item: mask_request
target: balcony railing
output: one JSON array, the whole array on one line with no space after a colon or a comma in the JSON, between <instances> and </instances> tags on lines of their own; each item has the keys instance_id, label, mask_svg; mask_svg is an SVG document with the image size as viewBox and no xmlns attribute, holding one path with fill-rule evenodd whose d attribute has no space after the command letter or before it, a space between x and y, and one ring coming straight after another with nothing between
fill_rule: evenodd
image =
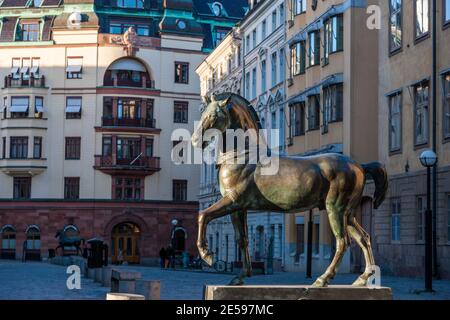
<instances>
[{"instance_id":1,"label":"balcony railing","mask_svg":"<svg viewBox=\"0 0 450 320\"><path fill-rule=\"evenodd\" d=\"M151 118L147 119L139 118L118 118L106 117L102 117L102 126L107 126L128 127L137 127L150 128L154 128L156 127L156 123L155 119Z\"/></svg>"},{"instance_id":2,"label":"balcony railing","mask_svg":"<svg viewBox=\"0 0 450 320\"><path fill-rule=\"evenodd\" d=\"M113 87L130 87L139 88L154 89L155 87L155 81L153 80L147 80L135 81L127 79L124 79L112 78L110 79L105 79L104 82L104 86Z\"/></svg>"},{"instance_id":3,"label":"balcony railing","mask_svg":"<svg viewBox=\"0 0 450 320\"><path fill-rule=\"evenodd\" d=\"M119 158L114 159L113 156L109 156L95 155L95 167L98 167L100 169L131 169L129 170L138 169L152 171L156 171L160 170L160 157L152 157L142 156L135 158L117 159Z\"/></svg>"},{"instance_id":4,"label":"balcony railing","mask_svg":"<svg viewBox=\"0 0 450 320\"><path fill-rule=\"evenodd\" d=\"M40 76L39 78L35 78L32 74L29 78L24 79L22 75L20 78L14 78L10 75L9 75L5 77L4 86L6 88L20 88L27 87L40 88L44 88L45 86L45 76Z\"/></svg>"}]
</instances>

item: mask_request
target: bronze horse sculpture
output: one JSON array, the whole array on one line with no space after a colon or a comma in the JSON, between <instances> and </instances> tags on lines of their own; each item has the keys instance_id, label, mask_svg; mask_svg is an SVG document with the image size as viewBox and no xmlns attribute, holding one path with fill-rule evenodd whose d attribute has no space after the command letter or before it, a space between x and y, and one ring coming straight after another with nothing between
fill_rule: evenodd
<instances>
[{"instance_id":1,"label":"bronze horse sculpture","mask_svg":"<svg viewBox=\"0 0 450 320\"><path fill-rule=\"evenodd\" d=\"M241 273L229 283L233 285L242 285L244 278L252 275L250 256L248 249L247 218L247 210L289 213L305 211L315 208L326 209L331 228L336 240L336 249L334 257L325 272L312 285L318 287L327 286L336 273L337 269L352 237L361 248L365 259L365 270L352 285L357 286L366 286L369 278L373 274L374 259L369 236L358 223L355 217L355 212L361 202L366 176L370 176L375 181L374 207L378 208L383 201L388 187L387 173L383 166L377 162L361 165L343 154L320 154L322 155L304 157L280 156L278 171L272 175L261 175L264 164L218 162L218 179L222 198L211 206L199 212L198 221L198 236L197 245L201 258L211 266L213 262L213 255L208 249L206 238L206 226L213 220L226 215L231 215L237 241L243 256L243 268ZM240 96L232 93L224 93L211 98L204 98L206 107L202 114L199 124L192 137L193 147L204 148L203 135L207 129L215 129L222 133L225 139L227 129L252 129L257 131L261 129L258 116L248 101Z\"/></svg>"},{"instance_id":2,"label":"bronze horse sculpture","mask_svg":"<svg viewBox=\"0 0 450 320\"><path fill-rule=\"evenodd\" d=\"M60 230L55 234L55 238L58 238L59 244L55 249L55 253L60 247L62 250L63 256L64 254L64 248L67 247L75 247L77 252L77 254L82 255L83 253L81 248L81 244L84 243L85 240L79 237L67 237L63 231Z\"/></svg>"}]
</instances>

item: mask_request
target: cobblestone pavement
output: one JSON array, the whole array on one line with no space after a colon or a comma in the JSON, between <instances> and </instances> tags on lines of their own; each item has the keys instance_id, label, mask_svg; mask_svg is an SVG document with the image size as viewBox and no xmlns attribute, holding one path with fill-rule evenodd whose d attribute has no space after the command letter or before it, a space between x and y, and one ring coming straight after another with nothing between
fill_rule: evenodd
<instances>
[{"instance_id":1,"label":"cobblestone pavement","mask_svg":"<svg viewBox=\"0 0 450 320\"><path fill-rule=\"evenodd\" d=\"M80 290L68 290L66 286L67 275L65 267L53 265L47 263L31 262L24 263L13 261L0 260L0 300L9 299L42 299L46 300L59 299L104 299L109 289L89 279L82 277ZM161 299L202 299L203 284L227 284L233 275L201 272L197 271L163 270L156 268L137 266L122 266L116 268L138 271L142 273L143 278L150 280L161 280ZM433 283L436 293L432 294L427 293L415 294L413 290L421 290L425 282L421 279L417 279L385 276L382 279L382 285L392 287L395 299L443 299L450 300L450 280L435 280ZM304 273L294 273L280 272L272 275L255 276L247 280L247 284L311 284L314 279L305 279ZM354 274L338 274L334 280L333 284L349 284L358 276Z\"/></svg>"}]
</instances>

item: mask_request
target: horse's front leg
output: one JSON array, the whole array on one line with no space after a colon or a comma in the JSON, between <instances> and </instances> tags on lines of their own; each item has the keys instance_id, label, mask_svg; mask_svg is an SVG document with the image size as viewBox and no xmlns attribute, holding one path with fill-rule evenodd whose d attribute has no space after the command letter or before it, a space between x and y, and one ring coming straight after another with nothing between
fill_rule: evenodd
<instances>
[{"instance_id":1,"label":"horse's front leg","mask_svg":"<svg viewBox=\"0 0 450 320\"><path fill-rule=\"evenodd\" d=\"M250 277L252 274L251 260L248 248L248 239L247 216L247 210L241 210L243 211L234 212L231 217L235 233L235 238L238 245L241 251L242 256L243 260L243 264L241 272L238 276L234 277L229 284L232 285L240 285L244 284L244 277Z\"/></svg>"},{"instance_id":2,"label":"horse's front leg","mask_svg":"<svg viewBox=\"0 0 450 320\"><path fill-rule=\"evenodd\" d=\"M237 207L232 200L227 197L223 197L217 202L211 206L204 210L200 211L198 218L198 236L197 245L199 252L200 256L208 265L212 266L213 262L213 255L208 249L206 238L206 231L208 223L215 219L219 218L223 216L231 213L237 209Z\"/></svg>"}]
</instances>

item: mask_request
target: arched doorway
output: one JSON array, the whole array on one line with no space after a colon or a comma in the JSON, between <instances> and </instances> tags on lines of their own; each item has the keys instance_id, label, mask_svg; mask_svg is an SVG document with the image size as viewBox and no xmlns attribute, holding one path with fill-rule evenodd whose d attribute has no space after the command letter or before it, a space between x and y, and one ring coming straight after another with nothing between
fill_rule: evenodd
<instances>
[{"instance_id":1,"label":"arched doorway","mask_svg":"<svg viewBox=\"0 0 450 320\"><path fill-rule=\"evenodd\" d=\"M180 227L178 227L174 229L172 237L172 245L175 251L175 252L180 253L185 251L185 241L187 237L187 235L185 229Z\"/></svg>"},{"instance_id":2,"label":"arched doorway","mask_svg":"<svg viewBox=\"0 0 450 320\"><path fill-rule=\"evenodd\" d=\"M1 250L0 257L3 259L15 259L16 257L16 231L14 227L10 225L5 225L1 230L1 239L2 237Z\"/></svg>"},{"instance_id":3,"label":"arched doorway","mask_svg":"<svg viewBox=\"0 0 450 320\"><path fill-rule=\"evenodd\" d=\"M41 245L40 236L40 232L39 228L35 225L30 225L26 230L27 243L26 258L28 260L38 260L38 262L41 258L40 251Z\"/></svg>"},{"instance_id":4,"label":"arched doorway","mask_svg":"<svg viewBox=\"0 0 450 320\"><path fill-rule=\"evenodd\" d=\"M140 259L139 244L141 232L139 226L133 223L129 222L124 222L117 225L112 229L111 242L111 251L112 263L118 263L125 262L133 264L139 263Z\"/></svg>"}]
</instances>

